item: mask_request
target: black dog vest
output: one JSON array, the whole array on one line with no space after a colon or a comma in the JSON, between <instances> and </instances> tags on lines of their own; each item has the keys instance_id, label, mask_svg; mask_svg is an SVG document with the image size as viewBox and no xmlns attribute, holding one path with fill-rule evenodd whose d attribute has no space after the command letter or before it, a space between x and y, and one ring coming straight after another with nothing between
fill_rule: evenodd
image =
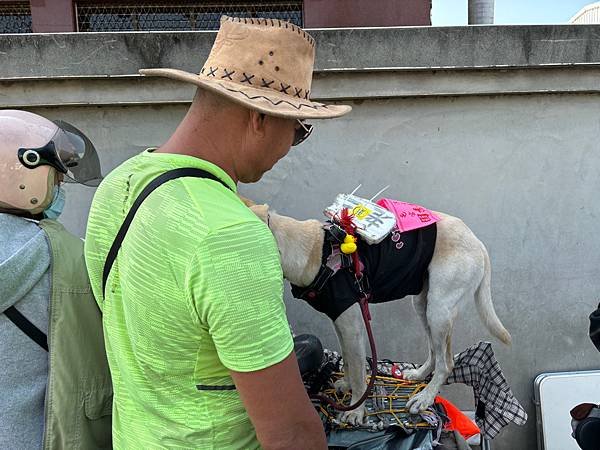
<instances>
[{"instance_id":1,"label":"black dog vest","mask_svg":"<svg viewBox=\"0 0 600 450\"><path fill-rule=\"evenodd\" d=\"M380 303L403 298L408 295L416 295L422 291L425 278L434 252L437 233L437 228L435 223L424 228L402 233L395 231L378 244L369 245L358 236L358 255L364 267L364 275L368 281L370 297L369 303ZM317 290L309 288L292 285L292 293L294 297L303 299L316 309L334 320L359 299L361 293L354 274L354 268L350 267L343 267L328 278L327 282ZM322 259L323 267L338 244L325 239ZM316 279L323 276L322 269Z\"/></svg>"}]
</instances>

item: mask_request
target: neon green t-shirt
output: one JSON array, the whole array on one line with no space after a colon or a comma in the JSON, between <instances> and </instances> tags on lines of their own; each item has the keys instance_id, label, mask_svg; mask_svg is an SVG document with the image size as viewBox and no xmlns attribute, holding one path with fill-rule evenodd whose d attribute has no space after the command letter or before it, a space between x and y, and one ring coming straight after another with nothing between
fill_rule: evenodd
<instances>
[{"instance_id":1,"label":"neon green t-shirt","mask_svg":"<svg viewBox=\"0 0 600 450\"><path fill-rule=\"evenodd\" d=\"M279 363L292 352L293 344L282 298L283 282L278 251L273 236L265 225L229 190L216 181L196 178L182 178L170 181L157 189L144 201L130 227L108 279L104 300L101 291L102 272L107 253L121 224L135 199L149 182L165 171L182 167L196 167L213 173L235 190L234 182L223 170L208 162L190 156L156 153L148 150L125 162L108 175L96 192L90 211L85 244L85 256L93 290L102 311L107 352L114 386L113 441L115 449L201 448L206 449L260 448L253 428L229 374L229 369L241 372L256 371Z\"/></svg>"}]
</instances>

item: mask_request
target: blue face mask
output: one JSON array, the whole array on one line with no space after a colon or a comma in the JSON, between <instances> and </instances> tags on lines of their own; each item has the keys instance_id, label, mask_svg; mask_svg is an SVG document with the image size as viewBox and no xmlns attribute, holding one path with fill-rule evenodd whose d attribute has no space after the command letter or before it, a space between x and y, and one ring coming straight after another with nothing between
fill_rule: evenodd
<instances>
[{"instance_id":1,"label":"blue face mask","mask_svg":"<svg viewBox=\"0 0 600 450\"><path fill-rule=\"evenodd\" d=\"M54 186L53 193L53 199L50 205L44 210L43 214L45 218L56 220L61 214L64 208L66 196L66 194L63 188L59 186Z\"/></svg>"}]
</instances>

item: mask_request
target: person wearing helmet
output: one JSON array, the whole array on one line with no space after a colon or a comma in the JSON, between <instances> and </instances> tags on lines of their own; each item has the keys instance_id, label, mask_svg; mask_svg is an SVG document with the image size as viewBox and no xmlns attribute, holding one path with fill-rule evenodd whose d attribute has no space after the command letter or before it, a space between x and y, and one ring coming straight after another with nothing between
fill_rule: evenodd
<instances>
[{"instance_id":1,"label":"person wearing helmet","mask_svg":"<svg viewBox=\"0 0 600 450\"><path fill-rule=\"evenodd\" d=\"M61 213L65 199L62 180L97 186L101 178L99 160L93 145L82 132L65 122L53 122L32 112L0 109L0 383L0 448L21 449L108 448L111 444L111 402L112 388L105 353L101 325L101 316L91 293L83 256L83 241L68 232L55 220Z\"/></svg>"}]
</instances>

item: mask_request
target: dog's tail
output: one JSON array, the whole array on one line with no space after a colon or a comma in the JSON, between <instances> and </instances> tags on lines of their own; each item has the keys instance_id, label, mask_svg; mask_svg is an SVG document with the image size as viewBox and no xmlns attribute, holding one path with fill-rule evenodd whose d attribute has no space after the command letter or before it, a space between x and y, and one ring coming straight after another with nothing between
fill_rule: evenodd
<instances>
[{"instance_id":1,"label":"dog's tail","mask_svg":"<svg viewBox=\"0 0 600 450\"><path fill-rule=\"evenodd\" d=\"M512 340L510 335L499 319L496 313L492 302L491 291L491 265L487 251L483 247L484 259L484 275L480 284L475 293L475 301L477 310L481 319L490 332L497 338L506 345L510 345Z\"/></svg>"}]
</instances>

